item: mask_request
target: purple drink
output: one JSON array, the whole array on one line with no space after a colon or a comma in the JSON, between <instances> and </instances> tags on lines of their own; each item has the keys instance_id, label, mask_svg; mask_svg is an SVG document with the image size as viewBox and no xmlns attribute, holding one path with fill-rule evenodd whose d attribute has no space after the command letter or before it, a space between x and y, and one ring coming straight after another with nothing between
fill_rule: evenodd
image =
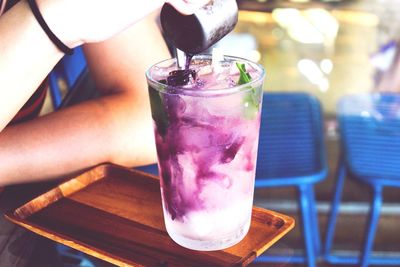
<instances>
[{"instance_id":1,"label":"purple drink","mask_svg":"<svg viewBox=\"0 0 400 267\"><path fill-rule=\"evenodd\" d=\"M253 200L255 171L260 119L260 110L264 72L261 66L243 59L225 56L224 61L211 65L211 56L197 56L192 59L191 65L192 72L188 76L189 84L180 86L166 85L170 72L177 69L175 59L166 60L153 66L147 73L152 112L154 123L163 206L166 229L173 240L182 246L197 250L217 250L231 246L239 242L246 234L250 226L251 212ZM247 75L251 76L251 81L241 85L236 85L240 79L239 67L235 63L245 63Z\"/></svg>"}]
</instances>

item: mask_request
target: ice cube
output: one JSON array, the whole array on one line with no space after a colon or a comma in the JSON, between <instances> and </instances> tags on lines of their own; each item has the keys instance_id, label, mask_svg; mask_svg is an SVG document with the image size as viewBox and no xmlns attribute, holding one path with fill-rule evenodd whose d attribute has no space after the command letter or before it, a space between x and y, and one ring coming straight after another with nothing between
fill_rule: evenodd
<instances>
[{"instance_id":1,"label":"ice cube","mask_svg":"<svg viewBox=\"0 0 400 267\"><path fill-rule=\"evenodd\" d=\"M212 63L211 63L214 73L218 73L217 74L223 71L223 69L221 65L221 62L225 61L224 60L223 50L219 48L214 48L212 51Z\"/></svg>"},{"instance_id":2,"label":"ice cube","mask_svg":"<svg viewBox=\"0 0 400 267\"><path fill-rule=\"evenodd\" d=\"M208 65L206 66L205 66L199 69L198 74L200 76L202 76L210 74L214 71L213 70L212 66Z\"/></svg>"}]
</instances>

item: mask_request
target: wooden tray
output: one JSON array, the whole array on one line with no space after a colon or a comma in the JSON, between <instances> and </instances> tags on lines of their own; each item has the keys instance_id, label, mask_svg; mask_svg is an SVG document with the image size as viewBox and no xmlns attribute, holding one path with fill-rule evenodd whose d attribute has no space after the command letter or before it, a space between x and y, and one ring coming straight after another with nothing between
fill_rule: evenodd
<instances>
[{"instance_id":1,"label":"wooden tray","mask_svg":"<svg viewBox=\"0 0 400 267\"><path fill-rule=\"evenodd\" d=\"M239 244L224 250L209 252L202 252L190 250L177 245L168 235L164 226L158 177L141 172L109 164L105 164L94 168L64 183L31 201L17 209L6 214L9 220L38 234L119 266L196 266L246 266L294 227L294 220L287 216L271 211L255 207L253 209L251 228L248 234Z\"/></svg>"}]
</instances>

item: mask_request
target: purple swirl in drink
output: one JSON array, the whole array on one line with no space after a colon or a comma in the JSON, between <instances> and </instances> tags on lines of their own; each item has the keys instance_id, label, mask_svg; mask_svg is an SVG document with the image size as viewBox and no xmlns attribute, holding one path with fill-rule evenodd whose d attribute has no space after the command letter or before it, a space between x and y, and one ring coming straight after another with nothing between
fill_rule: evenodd
<instances>
[{"instance_id":1,"label":"purple swirl in drink","mask_svg":"<svg viewBox=\"0 0 400 267\"><path fill-rule=\"evenodd\" d=\"M218 250L234 245L245 236L250 226L260 119L260 110L264 72L261 66L243 59L225 56L221 62L212 62L210 56L196 56L191 60L190 69L178 70L174 59L166 60L151 67L147 74L157 150L165 222L167 230L172 239L184 247L199 250Z\"/></svg>"}]
</instances>

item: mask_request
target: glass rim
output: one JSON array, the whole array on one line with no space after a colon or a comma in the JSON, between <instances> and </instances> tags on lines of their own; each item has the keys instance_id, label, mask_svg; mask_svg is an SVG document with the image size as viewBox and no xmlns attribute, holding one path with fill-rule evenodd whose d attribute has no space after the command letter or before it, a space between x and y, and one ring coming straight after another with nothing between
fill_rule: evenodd
<instances>
[{"instance_id":1,"label":"glass rim","mask_svg":"<svg viewBox=\"0 0 400 267\"><path fill-rule=\"evenodd\" d=\"M176 63L176 58L169 58L158 62L154 64L146 71L146 75L147 81L152 83L156 88L155 89L164 93L175 94L182 93L186 95L214 95L227 94L246 91L252 89L251 85L258 83L263 82L266 73L265 69L262 65L258 63L244 58L233 56L228 55L224 55L224 61L228 59L241 62L249 63L256 67L260 72L256 79L254 79L247 83L230 87L218 89L205 89L199 90L195 88L187 88L180 86L169 86L163 83L159 82L155 80L151 77L150 72L156 66L164 63L170 61L175 61ZM212 54L201 54L193 56L192 60L202 58L208 59L212 59ZM167 90L160 90L160 88L164 88Z\"/></svg>"}]
</instances>

